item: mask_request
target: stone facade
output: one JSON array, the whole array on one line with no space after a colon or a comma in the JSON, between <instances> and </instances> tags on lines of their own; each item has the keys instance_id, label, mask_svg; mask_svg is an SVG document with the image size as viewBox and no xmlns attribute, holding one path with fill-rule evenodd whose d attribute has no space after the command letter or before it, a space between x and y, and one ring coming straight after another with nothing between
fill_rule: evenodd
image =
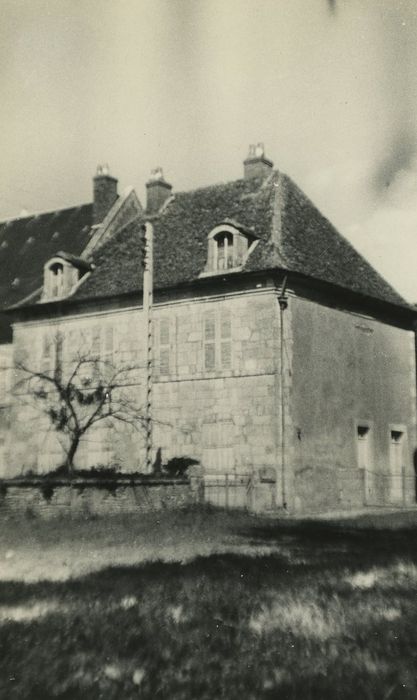
<instances>
[{"instance_id":1,"label":"stone facade","mask_svg":"<svg viewBox=\"0 0 417 700\"><path fill-rule=\"evenodd\" d=\"M21 516L49 519L60 517L70 517L74 518L134 513L139 514L144 512L191 507L199 502L199 493L194 484L186 481L169 481L156 480L146 483L127 484L122 482L103 484L99 487L89 482L77 481L71 485L31 484L21 484L14 482L3 483L0 492L0 515L8 517Z\"/></svg>"},{"instance_id":2,"label":"stone facade","mask_svg":"<svg viewBox=\"0 0 417 700\"><path fill-rule=\"evenodd\" d=\"M253 468L276 468L278 457L277 433L277 346L279 329L275 312L276 301L273 291L264 290L260 293L246 293L217 298L204 298L157 305L154 311L154 381L153 389L154 451L161 450L163 462L178 456L190 457L203 463L209 472L253 473ZM92 347L94 334L100 333L102 353L106 352L106 339L112 334L111 353L115 365L135 365L138 369L132 377L132 391L144 402L144 333L142 311L136 307L112 312L63 318L43 322L16 324L14 328L15 355L26 362L41 365L45 337L53 338L58 331L64 337L63 357L77 349L88 350ZM9 472L15 474L22 467L38 472L52 469L62 462L62 454L57 439L44 422L40 431L38 418L35 431L32 411L15 404L15 448L8 458ZM78 467L117 463L127 471L134 471L143 466L143 434L121 429L111 434L105 429L86 434L78 454Z\"/></svg>"},{"instance_id":3,"label":"stone facade","mask_svg":"<svg viewBox=\"0 0 417 700\"><path fill-rule=\"evenodd\" d=\"M153 444L165 463L176 456L197 460L204 468L208 497L213 503L249 507L257 511L286 507L289 512L355 508L379 504L407 505L415 501L413 456L416 440L414 333L382 320L317 302L295 287L289 290L288 308L280 313L277 288L267 281L239 291L158 302L154 306ZM144 404L144 331L142 309L137 307L102 309L51 319L14 324L14 357L41 363L45 336L52 337L59 330L64 339L64 361L74 349L88 350L98 337L101 350L116 365L136 365L130 389ZM3 462L3 474L13 476L29 469L37 473L48 471L62 463L63 452L57 439L45 420L16 402L11 448ZM116 425L111 431L106 425L86 434L75 458L78 468L116 464L126 471L142 470L144 463L144 433ZM368 431L368 465L361 462L359 442L363 425ZM401 465L393 462L393 438L401 440ZM227 475L228 493L223 483Z\"/></svg>"}]
</instances>

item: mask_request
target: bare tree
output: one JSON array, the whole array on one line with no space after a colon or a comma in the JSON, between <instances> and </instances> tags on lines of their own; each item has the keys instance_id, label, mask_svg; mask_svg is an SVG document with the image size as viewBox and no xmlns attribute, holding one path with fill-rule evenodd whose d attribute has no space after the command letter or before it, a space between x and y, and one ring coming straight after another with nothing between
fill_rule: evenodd
<instances>
[{"instance_id":1,"label":"bare tree","mask_svg":"<svg viewBox=\"0 0 417 700\"><path fill-rule=\"evenodd\" d=\"M137 382L135 376L139 368L135 365L114 366L113 362L107 359L103 360L89 352L78 352L66 368L61 362L62 350L62 340L57 335L53 341L55 362L53 369L36 369L21 361L16 362L15 368L23 375L14 386L14 394L22 402L35 407L46 415L57 434L65 438L61 443L66 454L65 465L69 476L74 475L74 459L82 437L96 425L104 421L110 423L119 422L133 426L137 430L144 429L146 423L143 411L132 396L137 393Z\"/></svg>"}]
</instances>

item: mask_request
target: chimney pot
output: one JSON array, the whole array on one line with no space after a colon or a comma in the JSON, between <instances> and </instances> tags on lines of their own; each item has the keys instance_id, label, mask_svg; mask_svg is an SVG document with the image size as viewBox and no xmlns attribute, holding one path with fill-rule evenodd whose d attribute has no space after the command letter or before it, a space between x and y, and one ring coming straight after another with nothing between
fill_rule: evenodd
<instances>
[{"instance_id":1,"label":"chimney pot","mask_svg":"<svg viewBox=\"0 0 417 700\"><path fill-rule=\"evenodd\" d=\"M100 224L108 213L118 197L118 193L117 188L118 180L110 175L108 164L98 164L96 174L93 179L93 222L95 225Z\"/></svg>"},{"instance_id":2,"label":"chimney pot","mask_svg":"<svg viewBox=\"0 0 417 700\"><path fill-rule=\"evenodd\" d=\"M270 174L273 168L273 162L266 158L265 153L264 144L260 142L259 143L250 145L248 155L244 163L244 179L250 179L256 177L265 177Z\"/></svg>"}]
</instances>

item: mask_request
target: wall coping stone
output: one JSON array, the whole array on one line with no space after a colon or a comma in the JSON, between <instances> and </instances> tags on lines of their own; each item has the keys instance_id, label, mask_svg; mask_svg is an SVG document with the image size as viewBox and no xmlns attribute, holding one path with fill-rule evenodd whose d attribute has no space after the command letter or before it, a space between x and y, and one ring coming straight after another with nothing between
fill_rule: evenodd
<instances>
[{"instance_id":1,"label":"wall coping stone","mask_svg":"<svg viewBox=\"0 0 417 700\"><path fill-rule=\"evenodd\" d=\"M22 477L20 478L0 479L0 486L9 487L29 488L46 486L61 487L89 487L96 488L102 486L110 486L114 487L143 485L141 486L190 485L190 479L168 477L170 478L143 478L139 477L109 478L77 478L73 479L38 477Z\"/></svg>"}]
</instances>

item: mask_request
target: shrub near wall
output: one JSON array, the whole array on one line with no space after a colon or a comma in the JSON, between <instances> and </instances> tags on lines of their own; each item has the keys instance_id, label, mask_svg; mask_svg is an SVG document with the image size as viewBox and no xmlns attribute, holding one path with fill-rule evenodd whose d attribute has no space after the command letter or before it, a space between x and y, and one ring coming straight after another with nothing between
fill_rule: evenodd
<instances>
[{"instance_id":1,"label":"shrub near wall","mask_svg":"<svg viewBox=\"0 0 417 700\"><path fill-rule=\"evenodd\" d=\"M197 480L157 478L143 480L139 479L117 479L96 481L79 479L54 481L43 479L25 479L2 480L0 487L0 514L7 516L11 515L46 518L52 518L61 516L78 517L144 512L167 509L186 508L198 502L200 491Z\"/></svg>"}]
</instances>

